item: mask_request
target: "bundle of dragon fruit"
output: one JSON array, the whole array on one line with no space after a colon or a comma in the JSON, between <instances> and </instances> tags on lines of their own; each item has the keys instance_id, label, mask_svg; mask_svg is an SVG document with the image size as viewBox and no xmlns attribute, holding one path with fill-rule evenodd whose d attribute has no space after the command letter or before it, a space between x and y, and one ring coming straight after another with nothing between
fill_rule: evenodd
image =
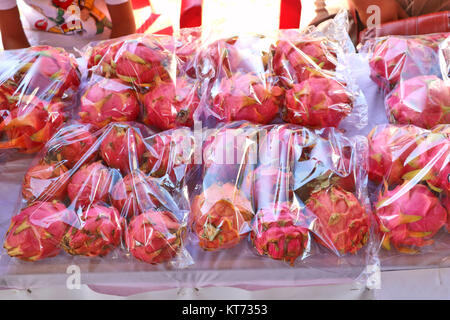
<instances>
[{"instance_id":1,"label":"bundle of dragon fruit","mask_svg":"<svg viewBox=\"0 0 450 320\"><path fill-rule=\"evenodd\" d=\"M199 51L196 62L197 74L201 80L202 104L200 120L205 121L213 125L219 122L246 121L262 124L269 124L276 118L283 99L284 90L275 84L272 69L272 55L270 51L272 41L269 37L254 35L242 35L224 39L215 40L205 46Z\"/></svg>"},{"instance_id":2,"label":"bundle of dragon fruit","mask_svg":"<svg viewBox=\"0 0 450 320\"><path fill-rule=\"evenodd\" d=\"M375 128L369 135L369 159L368 164L369 178L380 186L378 194L374 202L375 212L379 226L379 230L383 237L383 247L388 250L396 250L403 253L417 253L424 250L435 242L444 226L448 225L448 198L450 194L450 129L448 125L437 127L432 130L427 130L410 125L405 126L395 125L383 125Z\"/></svg>"},{"instance_id":3,"label":"bundle of dragon fruit","mask_svg":"<svg viewBox=\"0 0 450 320\"><path fill-rule=\"evenodd\" d=\"M363 200L360 196L364 189L364 171L361 167L363 154L356 155L356 142L331 129L316 132L302 127L290 125L275 125L263 126L240 122L221 125L207 134L203 146L203 166L201 183L191 203L191 227L198 239L199 246L208 251L232 248L237 245L249 234L252 244L258 254L295 264L297 259L304 259L310 255L321 251L321 245L339 257L356 253L368 243L370 228L370 217Z\"/></svg>"},{"instance_id":4,"label":"bundle of dragon fruit","mask_svg":"<svg viewBox=\"0 0 450 320\"><path fill-rule=\"evenodd\" d=\"M254 125L242 122L236 122L215 129L208 133L203 143L203 167L200 186L191 203L191 211L190 222L191 228L199 241L199 246L205 250L216 250L227 249L235 246L251 231L250 224L254 214L254 207L252 199L252 183L246 179L247 175L251 175L257 163L257 149L258 127Z\"/></svg>"},{"instance_id":5,"label":"bundle of dragon fruit","mask_svg":"<svg viewBox=\"0 0 450 320\"><path fill-rule=\"evenodd\" d=\"M286 90L285 96L280 111L282 119L286 122L313 128L338 127L342 121L350 115L354 109L355 101L355 94L345 79L349 80L347 76L342 77L340 70L338 76L338 66L343 63L339 59L345 56L346 51L338 41L324 35L302 33L294 30L287 30L280 33L277 43L272 47L273 63L273 72L277 79L277 84Z\"/></svg>"},{"instance_id":6,"label":"bundle of dragon fruit","mask_svg":"<svg viewBox=\"0 0 450 320\"><path fill-rule=\"evenodd\" d=\"M313 248L313 243L317 243L339 257L349 254L355 254L368 243L370 231L370 218L363 199L356 195L364 190L364 171L359 167L363 154L357 153L357 142L346 138L335 130L312 131L304 128L290 125L265 126L259 140L258 166L253 173L253 192L256 209L256 214L252 226L251 240L259 255L266 255L274 259L288 261L292 266L298 258L303 260L320 248Z\"/></svg>"},{"instance_id":7,"label":"bundle of dragon fruit","mask_svg":"<svg viewBox=\"0 0 450 320\"><path fill-rule=\"evenodd\" d=\"M24 49L5 51L0 54L0 136L4 137L0 142L0 149L16 148L21 152L34 153L41 149L66 120L70 115L71 108L76 101L76 96L80 83L80 74L75 58L62 49L45 46L38 46Z\"/></svg>"},{"instance_id":8,"label":"bundle of dragon fruit","mask_svg":"<svg viewBox=\"0 0 450 320\"><path fill-rule=\"evenodd\" d=\"M129 122L118 122L109 124L101 129L91 124L73 123L60 129L46 145L25 175L22 188L22 209L12 220L4 244L8 254L23 260L34 261L57 255L62 249L71 255L78 255L91 257L104 256L123 246L130 254L140 260L153 264L167 262L187 256L183 244L189 209L185 180L190 168L194 151L194 138L189 128L181 128L156 134L141 124Z\"/></svg>"},{"instance_id":9,"label":"bundle of dragon fruit","mask_svg":"<svg viewBox=\"0 0 450 320\"><path fill-rule=\"evenodd\" d=\"M450 85L442 76L447 72L441 69L440 56L442 52L440 46L450 34L431 34L419 36L390 36L376 39L366 44L364 50L370 54L369 63L371 71L371 78L386 94L386 110L390 123L405 125L412 124L426 129L430 129L437 125L450 123Z\"/></svg>"},{"instance_id":10,"label":"bundle of dragon fruit","mask_svg":"<svg viewBox=\"0 0 450 320\"><path fill-rule=\"evenodd\" d=\"M140 121L158 130L167 130L187 126L193 126L193 115L199 104L198 82L194 65L195 51L199 37L193 30L192 32L182 32L179 37L169 36L139 35L132 35L113 40L108 40L89 46L84 50L90 72L90 77L81 101L81 109L79 113L81 121L101 127L106 125L110 122L133 121Z\"/></svg>"}]
</instances>

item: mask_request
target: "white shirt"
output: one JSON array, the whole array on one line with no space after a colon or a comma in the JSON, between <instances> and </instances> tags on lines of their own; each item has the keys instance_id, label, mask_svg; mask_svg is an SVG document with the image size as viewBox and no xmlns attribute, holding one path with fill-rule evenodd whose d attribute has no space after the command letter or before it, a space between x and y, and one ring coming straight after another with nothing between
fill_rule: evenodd
<instances>
[{"instance_id":1,"label":"white shirt","mask_svg":"<svg viewBox=\"0 0 450 320\"><path fill-rule=\"evenodd\" d=\"M17 5L21 14L21 21L28 39L31 45L39 45L48 44L65 48L72 51L74 47L79 49L91 41L101 40L109 38L111 33L111 19L106 5L118 5L126 2L129 0L17 0L0 0L0 10L12 9Z\"/></svg>"}]
</instances>

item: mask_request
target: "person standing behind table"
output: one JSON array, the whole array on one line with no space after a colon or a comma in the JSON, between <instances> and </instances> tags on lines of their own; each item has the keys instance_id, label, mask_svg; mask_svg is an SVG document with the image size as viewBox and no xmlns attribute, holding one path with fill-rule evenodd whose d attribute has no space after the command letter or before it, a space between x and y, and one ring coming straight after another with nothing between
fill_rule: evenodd
<instances>
[{"instance_id":1,"label":"person standing behind table","mask_svg":"<svg viewBox=\"0 0 450 320\"><path fill-rule=\"evenodd\" d=\"M380 23L384 23L437 12L450 10L450 0L339 0L315 0L316 16L310 25L319 26L335 16L339 9L344 9L355 8L358 14L359 20L359 28L357 26L350 13L349 16L350 20L349 33L354 43L357 44L358 30L367 27L367 21L373 13L367 13L368 8L373 5L377 5L380 9Z\"/></svg>"},{"instance_id":2,"label":"person standing behind table","mask_svg":"<svg viewBox=\"0 0 450 320\"><path fill-rule=\"evenodd\" d=\"M411 17L416 17L437 12L450 10L450 0L350 0L351 3L355 8L364 27L367 27L367 22L372 13L367 13L368 8L373 5L377 5L381 9L380 13L381 23L385 23L405 19Z\"/></svg>"},{"instance_id":3,"label":"person standing behind table","mask_svg":"<svg viewBox=\"0 0 450 320\"><path fill-rule=\"evenodd\" d=\"M24 48L33 45L49 45L61 47L71 50L75 47L80 48L92 41L114 38L134 33L136 29L131 3L127 0L4 0L0 0L0 29L4 50Z\"/></svg>"}]
</instances>

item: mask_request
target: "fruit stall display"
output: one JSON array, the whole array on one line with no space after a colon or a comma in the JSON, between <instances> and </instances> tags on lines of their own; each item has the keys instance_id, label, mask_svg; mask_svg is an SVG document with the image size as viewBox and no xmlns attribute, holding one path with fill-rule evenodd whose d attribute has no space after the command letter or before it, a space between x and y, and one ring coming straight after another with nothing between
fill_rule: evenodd
<instances>
[{"instance_id":1,"label":"fruit stall display","mask_svg":"<svg viewBox=\"0 0 450 320\"><path fill-rule=\"evenodd\" d=\"M378 38L364 47L373 87L381 88L391 124L369 125L367 101L349 65L357 55L343 27L335 21L324 32L313 28L305 32L286 30L270 35L244 34L221 38L203 34L200 29L187 29L174 36L135 35L89 44L82 52L86 70L81 74L73 57L56 48L40 47L2 53L0 61L0 146L36 154L23 176L19 200L13 214L2 215L3 249L0 259L0 272L11 286L33 285L33 275L66 275L67 265L77 265L94 282L117 276L117 283L133 278L138 282L150 279L160 288L177 284L207 285L276 284L333 283L350 279L368 283L386 257L419 256L438 253L448 258L450 247L450 179L449 83L447 78L446 35ZM279 274L287 275L283 283Z\"/></svg>"},{"instance_id":2,"label":"fruit stall display","mask_svg":"<svg viewBox=\"0 0 450 320\"><path fill-rule=\"evenodd\" d=\"M369 154L368 171L369 179L379 187L373 200L374 206L374 213L378 221L379 231L382 237L382 248L394 255L399 253L414 254L422 252L432 251L434 245L448 245L442 238L448 237L450 217L449 210L450 182L450 125L444 125L436 127L431 131L411 125L389 125L376 126L369 136Z\"/></svg>"},{"instance_id":3,"label":"fruit stall display","mask_svg":"<svg viewBox=\"0 0 450 320\"><path fill-rule=\"evenodd\" d=\"M75 107L81 75L75 58L62 49L45 46L38 46L25 49L6 51L0 52L0 149L10 149L15 148L22 152L33 153L39 150L63 124L71 115L71 110Z\"/></svg>"}]
</instances>

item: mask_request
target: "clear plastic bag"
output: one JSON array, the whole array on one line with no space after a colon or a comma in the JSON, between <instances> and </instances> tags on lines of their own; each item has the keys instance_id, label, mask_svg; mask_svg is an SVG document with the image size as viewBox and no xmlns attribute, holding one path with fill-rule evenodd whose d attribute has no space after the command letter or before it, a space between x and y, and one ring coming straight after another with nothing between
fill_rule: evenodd
<instances>
[{"instance_id":1,"label":"clear plastic bag","mask_svg":"<svg viewBox=\"0 0 450 320\"><path fill-rule=\"evenodd\" d=\"M82 100L80 115L81 121L93 124L100 127L114 121L139 121L151 126L156 130L167 130L184 126L193 127L193 115L199 104L198 87L194 66L194 60L197 44L200 40L198 29L192 29L183 31L177 36L133 35L88 45L83 51L91 75L88 81Z\"/></svg>"},{"instance_id":2,"label":"clear plastic bag","mask_svg":"<svg viewBox=\"0 0 450 320\"><path fill-rule=\"evenodd\" d=\"M0 149L10 149L15 148L24 153L35 153L41 148L70 116L77 99L77 91L80 85L81 75L75 58L62 49L45 46L38 46L24 49L4 51L0 53Z\"/></svg>"},{"instance_id":3,"label":"clear plastic bag","mask_svg":"<svg viewBox=\"0 0 450 320\"><path fill-rule=\"evenodd\" d=\"M353 255L357 256L356 263L365 264L365 256L369 252L368 247L372 244L370 240L371 216L365 198L365 171L360 168L364 160L365 145L364 140L346 138L339 132L333 129L314 131L289 125L264 127L266 136L260 140L259 151L260 165L254 170L255 196L257 208L256 218L253 223L252 242L259 254L264 254L275 259L285 260L293 264L297 258L303 260L318 254L335 256L344 261Z\"/></svg>"},{"instance_id":4,"label":"clear plastic bag","mask_svg":"<svg viewBox=\"0 0 450 320\"><path fill-rule=\"evenodd\" d=\"M295 30L285 30L275 34L240 34L226 39L217 39L213 34L206 40L197 57L197 75L202 81L202 95L201 106L198 119L210 126L215 126L218 122L249 121L258 124L279 123L281 119L286 122L314 128L339 127L343 119L357 127L364 126L367 122L367 107L359 89L345 66L349 63L347 56L355 50L344 28L337 26L345 22L346 16L340 14L333 22L328 30L322 32L315 28L302 32Z\"/></svg>"},{"instance_id":5,"label":"clear plastic bag","mask_svg":"<svg viewBox=\"0 0 450 320\"><path fill-rule=\"evenodd\" d=\"M151 264L169 263L176 267L185 267L193 263L184 245L189 207L185 180L194 150L194 141L190 129L182 128L155 134L145 127L136 123L111 123L99 130L89 125L73 123L63 128L50 140L25 174L22 187L22 195L17 214L13 217L4 241L5 254L24 261L36 261L56 256L63 251L73 256L104 257L112 254L117 260L129 256ZM68 257L60 257L68 262Z\"/></svg>"},{"instance_id":6,"label":"clear plastic bag","mask_svg":"<svg viewBox=\"0 0 450 320\"><path fill-rule=\"evenodd\" d=\"M450 238L443 228L446 224L448 232L448 197L450 193L450 138L448 125L437 127L432 130L427 130L410 125L406 126L394 125L382 125L373 129L369 136L369 178L376 184L372 187L376 190L372 200L385 254L396 255L401 252L411 254L437 252L447 253L450 248Z\"/></svg>"},{"instance_id":7,"label":"clear plastic bag","mask_svg":"<svg viewBox=\"0 0 450 320\"><path fill-rule=\"evenodd\" d=\"M431 34L420 36L391 36L375 39L369 42L362 48L364 52L368 53L372 79L386 94L385 106L389 121L394 124L411 124L428 129L440 124L446 124L450 122L450 86L443 76L446 72L444 66L439 57L443 55L443 51L440 47L450 34Z\"/></svg>"},{"instance_id":8,"label":"clear plastic bag","mask_svg":"<svg viewBox=\"0 0 450 320\"><path fill-rule=\"evenodd\" d=\"M198 244L203 250L211 251L234 248L247 236L254 254L288 262L292 266L306 266L317 269L339 268L345 265L351 270L353 266L363 275L367 263L373 263L373 254L377 246L371 231L374 221L367 198L364 164L367 147L364 137L347 138L334 128L315 131L292 125L273 125L265 126L250 124L246 122L236 122L222 125L204 135L202 175L192 197L190 224Z\"/></svg>"}]
</instances>

